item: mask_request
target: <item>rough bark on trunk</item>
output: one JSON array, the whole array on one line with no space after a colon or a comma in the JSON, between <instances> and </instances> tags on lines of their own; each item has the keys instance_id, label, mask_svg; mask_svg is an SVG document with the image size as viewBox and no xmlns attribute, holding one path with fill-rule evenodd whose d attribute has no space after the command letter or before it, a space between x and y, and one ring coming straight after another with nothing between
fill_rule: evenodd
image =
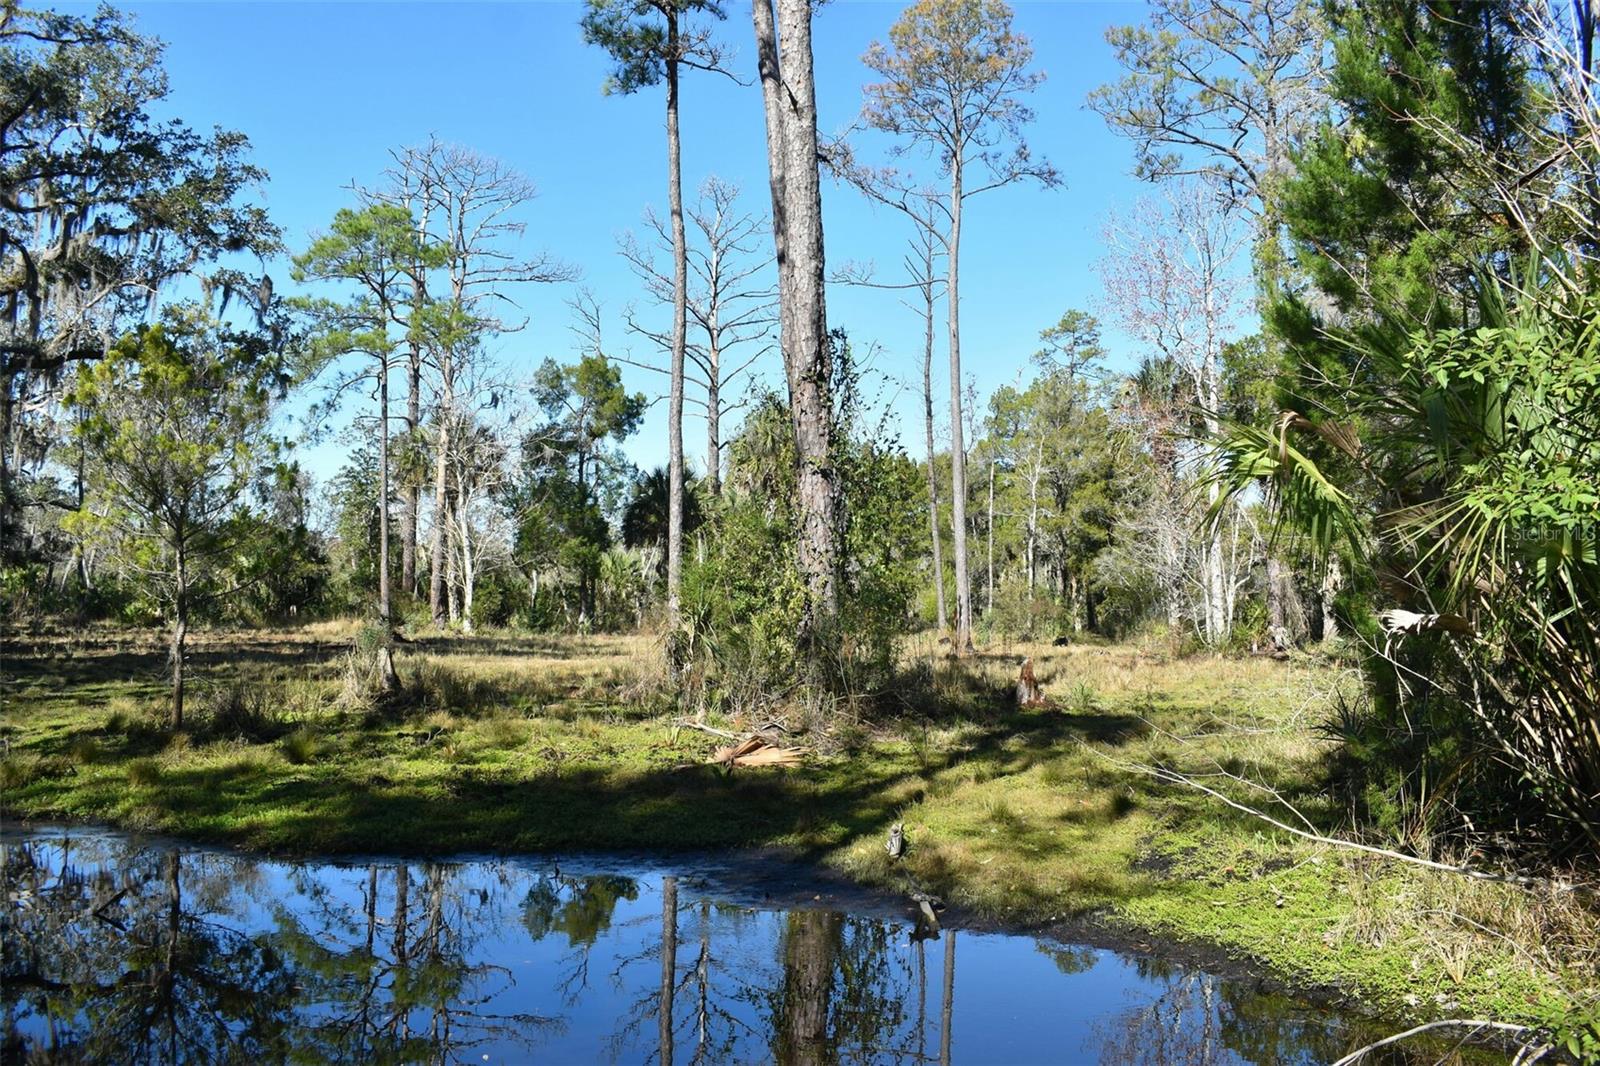
<instances>
[{"instance_id":1,"label":"rough bark on trunk","mask_svg":"<svg viewBox=\"0 0 1600 1066\"><path fill-rule=\"evenodd\" d=\"M1343 584L1343 577L1339 558L1335 555L1329 555L1320 592L1321 596L1322 628L1321 639L1326 642L1335 639L1338 635L1338 624L1334 609L1337 595Z\"/></svg>"},{"instance_id":2,"label":"rough bark on trunk","mask_svg":"<svg viewBox=\"0 0 1600 1066\"><path fill-rule=\"evenodd\" d=\"M460 617L459 604L458 556L456 550L446 550L445 604L448 621L452 625L458 622ZM447 487L445 523L452 523L456 521L457 499L454 487Z\"/></svg>"},{"instance_id":3,"label":"rough bark on trunk","mask_svg":"<svg viewBox=\"0 0 1600 1066\"><path fill-rule=\"evenodd\" d=\"M1269 552L1266 561L1268 620L1275 641L1281 639L1287 645L1299 644L1307 634L1307 623L1304 606L1297 588L1293 569L1276 553Z\"/></svg>"},{"instance_id":4,"label":"rough bark on trunk","mask_svg":"<svg viewBox=\"0 0 1600 1066\"><path fill-rule=\"evenodd\" d=\"M12 496L10 451L14 433L14 407L13 392L15 376L9 374L0 379L0 529L9 537L14 520L12 514Z\"/></svg>"},{"instance_id":5,"label":"rough bark on trunk","mask_svg":"<svg viewBox=\"0 0 1600 1066\"><path fill-rule=\"evenodd\" d=\"M1283 581L1283 562L1274 554L1269 553L1266 560L1266 598L1269 632L1288 632L1287 614L1281 588Z\"/></svg>"},{"instance_id":6,"label":"rough bark on trunk","mask_svg":"<svg viewBox=\"0 0 1600 1066\"><path fill-rule=\"evenodd\" d=\"M1222 535L1219 524L1211 533L1205 555L1207 596L1207 637L1210 644L1220 644L1227 636L1227 627L1225 611L1226 598Z\"/></svg>"},{"instance_id":7,"label":"rough bark on trunk","mask_svg":"<svg viewBox=\"0 0 1600 1066\"><path fill-rule=\"evenodd\" d=\"M88 567L87 546L84 535L80 532L74 535L74 567L78 582L78 613L82 614L86 605L86 594L91 588L90 572ZM75 473L76 500L75 505L77 512L82 513L85 506L85 471L86 457L84 445L79 445ZM5 528L0 521L0 529Z\"/></svg>"},{"instance_id":8,"label":"rough bark on trunk","mask_svg":"<svg viewBox=\"0 0 1600 1066\"><path fill-rule=\"evenodd\" d=\"M707 420L706 485L708 494L714 499L720 497L721 491L720 452L720 383L718 379L718 349L712 345L709 358L710 375L707 385Z\"/></svg>"},{"instance_id":9,"label":"rough bark on trunk","mask_svg":"<svg viewBox=\"0 0 1600 1066\"><path fill-rule=\"evenodd\" d=\"M796 447L797 503L800 514L796 559L807 590L808 604L800 639L817 667L822 650L818 637L829 628L837 613L837 571L840 553L839 502L833 465L831 401L832 354L826 326L822 216L811 36L811 0L776 0L756 0L752 7L766 122L775 247L779 273L780 343L785 367Z\"/></svg>"},{"instance_id":10,"label":"rough bark on trunk","mask_svg":"<svg viewBox=\"0 0 1600 1066\"><path fill-rule=\"evenodd\" d=\"M472 617L476 572L471 536L472 532L469 514L469 499L458 479L457 500L458 533L462 598L461 621L464 632L472 632L474 627Z\"/></svg>"},{"instance_id":11,"label":"rough bark on trunk","mask_svg":"<svg viewBox=\"0 0 1600 1066\"><path fill-rule=\"evenodd\" d=\"M667 7L667 129L669 177L669 200L674 266L669 412L669 493L667 551L667 604L669 624L676 625L679 616L682 566L684 467L682 425L683 419L685 354L687 323L687 251L682 202L679 121L679 69L676 58L679 46L679 28L675 5Z\"/></svg>"},{"instance_id":12,"label":"rough bark on trunk","mask_svg":"<svg viewBox=\"0 0 1600 1066\"><path fill-rule=\"evenodd\" d=\"M1225 566L1221 519L1213 519L1203 556L1206 609L1205 618L1207 642L1213 646L1221 644L1228 637L1230 628L1230 612L1228 608L1228 577ZM1207 412L1220 410L1220 392L1215 364L1208 360L1201 370L1202 380L1197 383L1198 398ZM1220 485L1214 479L1207 488L1208 513L1215 515L1221 493ZM1204 420L1207 439L1217 440L1221 433L1221 425L1209 412Z\"/></svg>"},{"instance_id":13,"label":"rough bark on trunk","mask_svg":"<svg viewBox=\"0 0 1600 1066\"><path fill-rule=\"evenodd\" d=\"M388 391L388 366L384 363L380 365L378 377L379 411L378 421L379 443L379 482L376 495L379 514L379 547L378 574L379 596L378 612L382 623L388 625L391 620L391 596L389 572L390 547L389 514L390 467L388 421L389 398Z\"/></svg>"},{"instance_id":14,"label":"rough bark on trunk","mask_svg":"<svg viewBox=\"0 0 1600 1066\"><path fill-rule=\"evenodd\" d=\"M994 459L991 455L989 466L986 533L987 541L986 613L994 611L994 588L995 582L994 559Z\"/></svg>"},{"instance_id":15,"label":"rough bark on trunk","mask_svg":"<svg viewBox=\"0 0 1600 1066\"><path fill-rule=\"evenodd\" d=\"M412 597L419 593L417 573L418 533L423 485L423 479L412 463L408 464L404 502L402 560L402 585ZM423 350L419 340L414 336L408 338L408 394L407 417L408 448L416 445L421 427ZM409 323L414 327L418 321L427 299L426 276L419 265L413 265L411 273L411 302ZM424 195L416 234L421 242L427 243L431 201Z\"/></svg>"}]
</instances>

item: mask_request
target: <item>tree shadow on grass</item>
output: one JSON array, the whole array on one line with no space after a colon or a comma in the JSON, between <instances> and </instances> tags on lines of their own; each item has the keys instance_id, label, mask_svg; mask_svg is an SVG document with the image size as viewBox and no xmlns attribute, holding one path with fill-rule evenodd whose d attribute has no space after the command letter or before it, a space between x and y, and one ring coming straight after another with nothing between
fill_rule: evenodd
<instances>
[{"instance_id":1,"label":"tree shadow on grass","mask_svg":"<svg viewBox=\"0 0 1600 1066\"><path fill-rule=\"evenodd\" d=\"M622 650L616 645L600 639L531 634L523 636L489 636L457 637L441 635L430 635L407 638L403 643L406 649L427 654L446 656L460 654L479 657L537 658L543 660L566 661L610 657L622 658Z\"/></svg>"},{"instance_id":2,"label":"tree shadow on grass","mask_svg":"<svg viewBox=\"0 0 1600 1066\"><path fill-rule=\"evenodd\" d=\"M5 648L5 664L8 678L20 687L42 696L71 694L78 698L88 693L133 685L162 683L168 675L170 659L167 647L154 645L132 649L113 645L29 654ZM333 664L347 649L347 645L310 642L276 642L256 640L193 646L185 657L190 673L195 682L237 680L242 678L303 673L306 667Z\"/></svg>"},{"instance_id":3,"label":"tree shadow on grass","mask_svg":"<svg viewBox=\"0 0 1600 1066\"><path fill-rule=\"evenodd\" d=\"M557 765L535 774L472 763L414 775L390 759L364 766L312 765L296 768L246 755L230 766L172 766L134 797L139 804L163 812L157 820L179 832L194 832L276 852L309 853L393 852L435 854L469 851L653 850L660 851L742 848L782 843L802 861L816 861L863 837L876 838L898 816L907 796L945 771L973 763L990 779L1023 773L1057 754L1068 741L1114 742L1139 735L1141 722L1128 716L1030 712L1007 715L919 762L905 753L811 762L795 770L728 770L704 764L623 769L599 764ZM1013 826L1042 859L1069 848L1057 835Z\"/></svg>"},{"instance_id":4,"label":"tree shadow on grass","mask_svg":"<svg viewBox=\"0 0 1600 1066\"><path fill-rule=\"evenodd\" d=\"M1068 813L1067 822L1088 825L1140 809L1156 811L1172 825L1254 823L1190 789L1072 755L1084 743L1115 755L1152 732L1144 714L1106 711L1091 701L1083 708L1015 708L1009 684L959 663L912 678L897 702L866 709L863 722L906 744L870 745L852 757L809 761L800 769L728 772L709 766L664 764L683 755L645 754L643 768L595 752L533 770L476 763L471 747L460 760L431 749L421 765L409 762L416 738L396 732L396 721L322 717L309 722L312 731L346 740L346 764L331 754L289 766L271 745L278 736L263 734L235 762L198 764L166 759L155 780L73 809L150 812L143 820L166 830L289 853L604 850L695 850L784 844L805 860L818 860L859 839L879 837L911 798L932 792L940 775L968 765L979 783L1044 770L1042 787L1092 796L1126 796L1125 809ZM218 685L293 675L343 654L346 644L260 640L203 647L197 654ZM160 673L165 653L153 646L147 651L22 661L18 673L80 697L80 687L133 671ZM484 717L513 713L517 722L623 719L638 725L638 709L603 702L527 708L488 700ZM412 642L409 650L470 655L548 655L540 641L492 637ZM1030 817L1004 829L1012 844L1047 862L1072 851L1074 844ZM108 740L106 755L130 760L158 753L170 736L130 732L117 748ZM101 727L89 726L48 740L50 751L65 753L73 738ZM937 747L918 745L917 730L951 726ZM519 680L489 681L516 695ZM575 659L590 649L567 644L562 650Z\"/></svg>"}]
</instances>

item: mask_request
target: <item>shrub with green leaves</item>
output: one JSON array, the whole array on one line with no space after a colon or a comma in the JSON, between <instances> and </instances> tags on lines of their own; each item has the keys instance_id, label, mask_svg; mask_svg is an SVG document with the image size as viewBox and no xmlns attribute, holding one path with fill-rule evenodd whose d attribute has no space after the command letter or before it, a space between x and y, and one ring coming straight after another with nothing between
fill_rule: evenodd
<instances>
[{"instance_id":1,"label":"shrub with green leaves","mask_svg":"<svg viewBox=\"0 0 1600 1066\"><path fill-rule=\"evenodd\" d=\"M1338 545L1354 559L1371 607L1352 620L1369 648L1370 716L1341 723L1340 732L1365 781L1423 820L1406 833L1454 828L1536 829L1555 845L1600 844L1600 432L1600 278L1533 263L1515 284L1482 277L1470 324L1419 323L1398 309L1368 325L1325 334L1364 371L1319 386L1322 412L1284 414L1271 429L1240 428L1224 444L1226 476L1236 492L1264 477L1277 485L1284 511L1325 553Z\"/></svg>"},{"instance_id":2,"label":"shrub with green leaves","mask_svg":"<svg viewBox=\"0 0 1600 1066\"><path fill-rule=\"evenodd\" d=\"M707 701L741 707L800 694L802 650L797 645L805 608L804 584L796 564L795 455L789 411L780 396L769 394L756 405L731 445L729 477L718 506L708 515L707 555L686 568L678 657ZM895 666L899 639L913 627L915 599L921 584L920 561L926 502L923 474L881 422L869 422L861 413L846 347L835 386L836 452L833 463L844 502L845 530L839 617L824 644L827 676L816 680L840 694L869 695L886 685Z\"/></svg>"}]
</instances>

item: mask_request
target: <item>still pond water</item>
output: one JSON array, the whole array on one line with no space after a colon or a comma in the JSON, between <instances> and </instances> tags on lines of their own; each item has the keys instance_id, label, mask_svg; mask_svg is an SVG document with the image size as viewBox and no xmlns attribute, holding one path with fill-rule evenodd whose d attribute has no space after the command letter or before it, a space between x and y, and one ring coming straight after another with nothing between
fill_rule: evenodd
<instances>
[{"instance_id":1,"label":"still pond water","mask_svg":"<svg viewBox=\"0 0 1600 1066\"><path fill-rule=\"evenodd\" d=\"M1021 936L920 928L906 908L751 859L480 858L443 862L416 860L278 861L89 829L38 828L0 833L6 906L0 924L0 1061L187 1062L744 1063L1324 1063L1373 1037L1371 1026L1264 991L1257 984L1104 950ZM1437 1046L1410 1060L1372 1060L1435 1062Z\"/></svg>"}]
</instances>

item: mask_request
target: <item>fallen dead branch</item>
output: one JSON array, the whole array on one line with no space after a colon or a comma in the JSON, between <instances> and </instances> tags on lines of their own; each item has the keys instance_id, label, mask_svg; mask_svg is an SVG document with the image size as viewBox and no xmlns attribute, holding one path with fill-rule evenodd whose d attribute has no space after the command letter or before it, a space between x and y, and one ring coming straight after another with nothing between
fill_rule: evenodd
<instances>
[{"instance_id":1,"label":"fallen dead branch","mask_svg":"<svg viewBox=\"0 0 1600 1066\"><path fill-rule=\"evenodd\" d=\"M1397 1033L1357 1049L1334 1062L1331 1066L1353 1066L1371 1052L1426 1032L1443 1028L1465 1028L1471 1030L1467 1035L1467 1040L1485 1030L1491 1030L1513 1034L1514 1038L1525 1041L1524 1047L1519 1051L1516 1061L1520 1063L1532 1063L1543 1057L1550 1049L1548 1045L1538 1044L1528 1038L1537 1036L1537 1031L1526 1026L1481 1019L1445 1019L1419 1025L1403 1032Z\"/></svg>"},{"instance_id":2,"label":"fallen dead branch","mask_svg":"<svg viewBox=\"0 0 1600 1066\"><path fill-rule=\"evenodd\" d=\"M1298 837L1324 845L1358 851L1429 869L1479 880L1510 884L1525 888L1542 888L1557 892L1577 892L1581 887L1573 883L1526 875L1496 873L1467 866L1442 863L1397 851L1321 834L1311 830L1298 828L1249 805L1238 801L1188 775L1167 768L1117 760L1087 744L1082 744L1083 748L1103 760L1122 770L1141 773L1161 781L1194 789L1214 798L1234 809ZM1296 815L1305 821L1304 816L1295 810Z\"/></svg>"},{"instance_id":3,"label":"fallen dead branch","mask_svg":"<svg viewBox=\"0 0 1600 1066\"><path fill-rule=\"evenodd\" d=\"M706 725L692 719L680 718L673 720L673 727L692 729L725 739L736 740L742 739L740 734Z\"/></svg>"}]
</instances>

